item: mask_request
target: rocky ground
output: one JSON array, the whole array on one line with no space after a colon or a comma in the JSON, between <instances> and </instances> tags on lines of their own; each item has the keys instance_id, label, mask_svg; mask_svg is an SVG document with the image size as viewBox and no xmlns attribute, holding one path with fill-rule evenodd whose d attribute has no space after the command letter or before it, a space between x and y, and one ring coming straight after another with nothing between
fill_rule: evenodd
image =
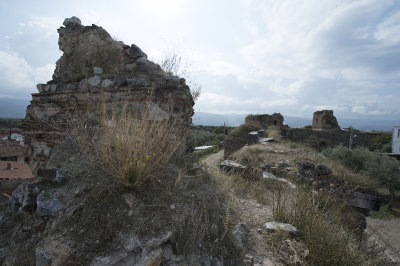
<instances>
[{"instance_id":1,"label":"rocky ground","mask_svg":"<svg viewBox=\"0 0 400 266\"><path fill-rule=\"evenodd\" d=\"M282 142L268 143L263 145L249 146L244 147L231 156L237 163L267 172L268 176L278 177L278 179L295 183L307 182L318 190L337 191L343 191L344 188L365 190L370 184L357 175L324 157L313 150L295 143L280 141ZM235 202L235 206L244 222L246 222L248 229L247 237L252 240L251 248L247 250L253 257L255 263L287 263L291 260L286 256L281 256L283 252L278 249L271 234L266 233L264 229L265 222L273 219L271 203L263 204L257 197L239 196ZM368 264L388 264L393 265L399 262L398 257L399 251L396 244L399 239L399 220L395 218L387 220L368 218L368 227L364 234L370 238L366 244L371 251L371 246L376 247L370 252L378 254L379 259L372 259ZM211 155L203 160L211 173L221 179L228 179L229 177L218 169L218 165L222 160L224 154L221 152ZM295 253L303 252L308 249L299 241L301 247ZM314 173L309 173L309 165ZM298 260L300 264L305 261Z\"/></svg>"},{"instance_id":2,"label":"rocky ground","mask_svg":"<svg viewBox=\"0 0 400 266\"><path fill-rule=\"evenodd\" d=\"M223 173L218 166L223 157L223 151L212 154L201 160L203 171L191 171L186 168L169 165L158 185L137 190L121 188L109 177L94 167L92 162L86 160L74 143L66 141L56 150L49 164L52 170L41 172L37 181L19 187L9 203L0 206L0 261L5 265L222 265L309 265L310 249L297 233L292 234L281 230L267 230L265 223L273 221L273 210L271 192L263 182L246 181L240 176ZM309 159L319 163L313 151L283 141L258 147L245 147L236 154L238 161L248 163L255 158L261 158L254 165L259 164L265 167L265 172L287 179L297 176L299 160ZM395 258L399 228L397 218L389 221L369 219L369 231L392 249L392 253L385 253ZM181 160L186 164L189 158L185 155Z\"/></svg>"},{"instance_id":3,"label":"rocky ground","mask_svg":"<svg viewBox=\"0 0 400 266\"><path fill-rule=\"evenodd\" d=\"M302 264L302 258L297 254L307 252L303 244L298 239L294 239L283 234L281 239L274 239L274 237L281 238L270 233L266 229L265 224L272 220L272 208L271 204L263 204L248 196L237 197L237 193L232 204L239 218L239 224L243 225L245 234L243 236L243 245L245 252L244 262L247 265L284 265L288 263ZM218 179L223 183L232 178L219 170L219 163L223 158L223 151L212 154L202 160L208 172Z\"/></svg>"},{"instance_id":4,"label":"rocky ground","mask_svg":"<svg viewBox=\"0 0 400 266\"><path fill-rule=\"evenodd\" d=\"M400 247L399 243L400 237L400 218L394 217L383 219L372 218L368 217L367 220L367 230L370 234L376 238L378 242L382 244L386 249L385 254L390 257L393 262L400 264Z\"/></svg>"}]
</instances>

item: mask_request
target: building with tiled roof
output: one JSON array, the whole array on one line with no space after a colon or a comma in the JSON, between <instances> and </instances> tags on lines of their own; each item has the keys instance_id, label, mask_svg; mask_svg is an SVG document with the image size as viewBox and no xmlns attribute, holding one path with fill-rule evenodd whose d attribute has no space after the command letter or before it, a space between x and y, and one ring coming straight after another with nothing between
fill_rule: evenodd
<instances>
[{"instance_id":1,"label":"building with tiled roof","mask_svg":"<svg viewBox=\"0 0 400 266\"><path fill-rule=\"evenodd\" d=\"M5 193L11 195L12 191L20 184L24 182L28 181L34 178L34 175L28 165L24 163L13 161L0 161L0 193Z\"/></svg>"},{"instance_id":2,"label":"building with tiled roof","mask_svg":"<svg viewBox=\"0 0 400 266\"><path fill-rule=\"evenodd\" d=\"M24 162L24 147L20 145L18 141L12 140L1 140L0 138L0 161L13 161Z\"/></svg>"}]
</instances>

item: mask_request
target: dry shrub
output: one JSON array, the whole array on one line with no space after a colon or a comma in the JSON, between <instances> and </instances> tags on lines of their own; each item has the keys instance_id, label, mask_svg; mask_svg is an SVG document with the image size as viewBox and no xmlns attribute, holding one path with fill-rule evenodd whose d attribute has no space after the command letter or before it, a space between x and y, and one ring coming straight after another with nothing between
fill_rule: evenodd
<instances>
[{"instance_id":1,"label":"dry shrub","mask_svg":"<svg viewBox=\"0 0 400 266\"><path fill-rule=\"evenodd\" d=\"M272 137L278 140L279 140L283 137L282 136L281 130L279 126L268 126L268 127L265 133L264 134L268 136L266 137Z\"/></svg>"},{"instance_id":2,"label":"dry shrub","mask_svg":"<svg viewBox=\"0 0 400 266\"><path fill-rule=\"evenodd\" d=\"M316 193L315 191L300 188L295 191L277 183L272 196L273 204L273 214L274 220L294 224L300 232L300 236L306 245L310 252L307 260L313 265L358 265L370 263L363 252L357 248L359 244L356 238L346 227L342 225L344 221L343 211L344 203L337 199L332 194L326 193Z\"/></svg>"},{"instance_id":3,"label":"dry shrub","mask_svg":"<svg viewBox=\"0 0 400 266\"><path fill-rule=\"evenodd\" d=\"M160 104L164 109L149 101L143 101L139 106L126 102L108 103L104 100L99 104L91 104L88 109L87 115L80 117L73 127L73 133L76 137L78 142L85 152L94 159L95 163L105 172L114 177L117 182L124 186L137 187L154 178L156 173L163 168L177 149L183 145L187 134L186 128L182 122L172 111L172 104Z\"/></svg>"}]
</instances>

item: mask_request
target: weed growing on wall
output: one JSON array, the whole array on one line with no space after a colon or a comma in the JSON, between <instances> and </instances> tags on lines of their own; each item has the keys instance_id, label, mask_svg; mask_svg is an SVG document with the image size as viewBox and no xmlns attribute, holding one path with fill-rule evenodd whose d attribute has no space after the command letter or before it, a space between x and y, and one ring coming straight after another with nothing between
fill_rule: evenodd
<instances>
[{"instance_id":1,"label":"weed growing on wall","mask_svg":"<svg viewBox=\"0 0 400 266\"><path fill-rule=\"evenodd\" d=\"M161 171L176 150L183 145L187 134L187 130L181 120L169 110L173 108L168 104L162 105L164 109L160 108L158 104L148 101L144 101L135 106L126 102L91 104L88 114L79 118L73 129L73 133L83 149L103 171L114 177L117 182L124 186L137 187L147 181L156 180L157 173Z\"/></svg>"}]
</instances>

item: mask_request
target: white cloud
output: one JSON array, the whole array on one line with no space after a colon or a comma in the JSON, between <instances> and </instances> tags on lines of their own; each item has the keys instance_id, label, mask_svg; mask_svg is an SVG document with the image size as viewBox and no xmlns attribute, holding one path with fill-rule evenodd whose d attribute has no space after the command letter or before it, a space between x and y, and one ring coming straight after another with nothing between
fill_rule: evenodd
<instances>
[{"instance_id":1,"label":"white cloud","mask_svg":"<svg viewBox=\"0 0 400 266\"><path fill-rule=\"evenodd\" d=\"M36 83L45 83L48 79L49 81L54 70L54 64L49 64L35 68L30 66L25 59L14 53L8 53L0 50L0 88L3 95L6 94L10 97L21 97L25 94L26 99L26 93L31 93L36 91Z\"/></svg>"},{"instance_id":2,"label":"white cloud","mask_svg":"<svg viewBox=\"0 0 400 266\"><path fill-rule=\"evenodd\" d=\"M66 13L80 17L84 25L96 24L103 27L112 35L128 44L134 43L143 49L152 58L162 58L164 48L170 46L183 50L190 46L191 51L182 53L184 60L192 66L193 75L203 87L203 93L196 106L197 110L220 113L229 112L243 113L248 112L262 113L278 111L285 114L308 116L317 109L332 109L339 115L389 116L397 113L400 100L400 9L398 3L391 0L324 0L246 0L229 2L229 9L223 2L210 0L198 1L175 0L171 1L154 0L143 2L118 0L112 8L100 1L96 6L86 3L79 5L66 4ZM56 48L57 40L56 29L62 25L64 17L57 16L50 9L42 15L22 20L18 27L2 35L10 41L3 41L11 47L0 47L2 51L10 56L7 63L0 62L0 79L15 88L21 88L49 80L53 66L39 60L49 46L30 47L24 43L46 37ZM19 38L12 39L12 32L24 32L19 43ZM19 68L24 69L23 73L13 73ZM53 52L51 59L52 64L56 59ZM178 43L180 39L187 40L182 44ZM35 51L36 57L30 51Z\"/></svg>"}]
</instances>

